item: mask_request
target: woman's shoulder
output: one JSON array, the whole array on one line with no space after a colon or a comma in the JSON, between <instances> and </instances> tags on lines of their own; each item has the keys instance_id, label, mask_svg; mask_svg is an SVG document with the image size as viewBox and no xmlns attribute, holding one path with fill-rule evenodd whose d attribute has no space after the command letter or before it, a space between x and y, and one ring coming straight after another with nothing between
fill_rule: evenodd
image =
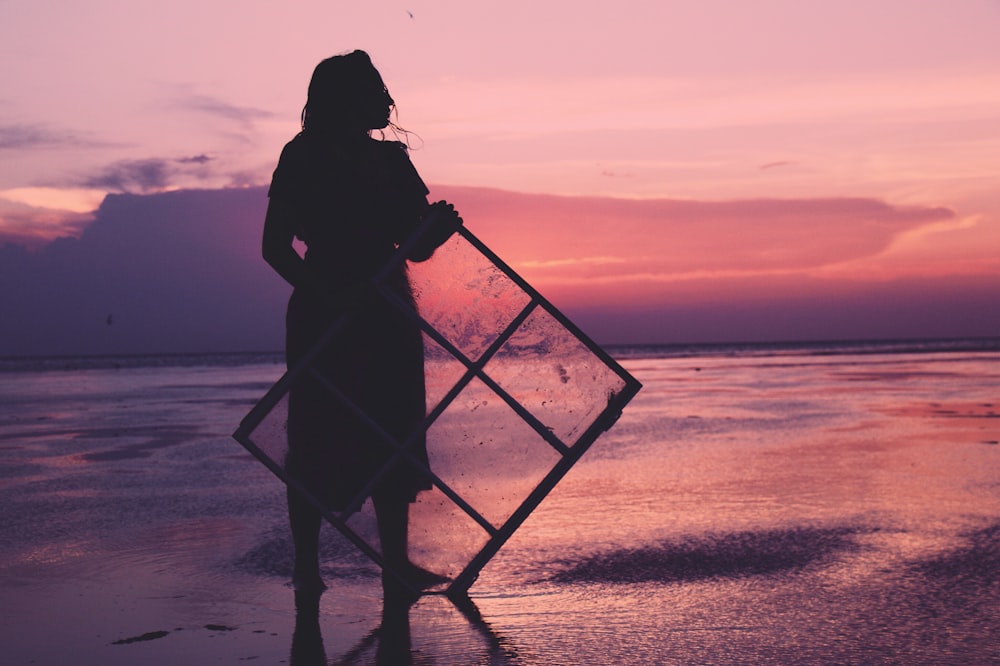
<instances>
[{"instance_id":1,"label":"woman's shoulder","mask_svg":"<svg viewBox=\"0 0 1000 666\"><path fill-rule=\"evenodd\" d=\"M308 152L308 143L304 138L303 134L299 133L284 145L279 160L294 160L304 158Z\"/></svg>"},{"instance_id":2,"label":"woman's shoulder","mask_svg":"<svg viewBox=\"0 0 1000 666\"><path fill-rule=\"evenodd\" d=\"M383 155L383 164L387 169L386 173L395 182L397 186L412 192L422 198L430 192L419 175L409 156L409 147L404 143L399 141L373 140L373 144L378 144L376 149Z\"/></svg>"},{"instance_id":3,"label":"woman's shoulder","mask_svg":"<svg viewBox=\"0 0 1000 666\"><path fill-rule=\"evenodd\" d=\"M408 157L409 148L405 143L393 140L383 140L371 138L369 144L373 150L378 151L391 159L397 158L400 156Z\"/></svg>"},{"instance_id":4,"label":"woman's shoulder","mask_svg":"<svg viewBox=\"0 0 1000 666\"><path fill-rule=\"evenodd\" d=\"M370 144L373 152L381 163L396 173L412 171L414 168L410 159L408 146L404 143L397 141L382 140L372 139Z\"/></svg>"},{"instance_id":5,"label":"woman's shoulder","mask_svg":"<svg viewBox=\"0 0 1000 666\"><path fill-rule=\"evenodd\" d=\"M299 134L286 144L282 150L278 162L272 175L271 185L269 189L269 196L282 195L291 195L300 184L303 174L308 172L309 152L306 143Z\"/></svg>"}]
</instances>

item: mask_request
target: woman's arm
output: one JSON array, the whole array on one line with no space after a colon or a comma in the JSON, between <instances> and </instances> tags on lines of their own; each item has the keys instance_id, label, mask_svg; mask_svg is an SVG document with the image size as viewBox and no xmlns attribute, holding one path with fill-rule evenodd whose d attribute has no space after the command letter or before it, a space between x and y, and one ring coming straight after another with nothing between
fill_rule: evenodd
<instances>
[{"instance_id":1,"label":"woman's arm","mask_svg":"<svg viewBox=\"0 0 1000 666\"><path fill-rule=\"evenodd\" d=\"M279 198L271 198L266 212L262 242L262 254L265 261L284 279L294 287L305 287L306 279L304 261L293 246L295 223L295 212L293 207Z\"/></svg>"}]
</instances>

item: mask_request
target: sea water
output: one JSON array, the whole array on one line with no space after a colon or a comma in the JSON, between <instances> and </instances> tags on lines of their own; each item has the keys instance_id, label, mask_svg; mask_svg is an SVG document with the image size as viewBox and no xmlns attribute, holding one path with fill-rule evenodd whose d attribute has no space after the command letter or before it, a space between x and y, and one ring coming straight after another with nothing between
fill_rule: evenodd
<instances>
[{"instance_id":1,"label":"sea water","mask_svg":"<svg viewBox=\"0 0 1000 666\"><path fill-rule=\"evenodd\" d=\"M4 663L307 663L374 663L387 653L419 663L601 664L719 663L1000 663L1000 340L614 348L611 353L645 386L614 428L600 438L487 567L470 591L471 606L426 596L402 616L383 613L377 571L331 530L324 532L323 570L329 586L314 622L295 613L282 485L229 437L241 418L283 371L280 355L216 355L0 360L0 641Z\"/></svg>"}]
</instances>

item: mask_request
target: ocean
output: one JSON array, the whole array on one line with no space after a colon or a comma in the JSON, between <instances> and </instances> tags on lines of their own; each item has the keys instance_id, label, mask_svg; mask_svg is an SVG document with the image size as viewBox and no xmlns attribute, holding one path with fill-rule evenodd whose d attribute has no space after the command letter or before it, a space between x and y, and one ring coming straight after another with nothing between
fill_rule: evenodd
<instances>
[{"instance_id":1,"label":"ocean","mask_svg":"<svg viewBox=\"0 0 1000 666\"><path fill-rule=\"evenodd\" d=\"M465 604L425 595L405 613L382 607L378 573L330 528L323 533L323 571L329 587L316 609L298 607L290 587L291 545L285 522L283 486L230 436L240 420L284 370L280 353L0 359L0 647L3 664L366 663L463 664L939 664L1000 663L1000 339L610 347L609 352L645 386L616 423L592 447L484 570Z\"/></svg>"}]
</instances>

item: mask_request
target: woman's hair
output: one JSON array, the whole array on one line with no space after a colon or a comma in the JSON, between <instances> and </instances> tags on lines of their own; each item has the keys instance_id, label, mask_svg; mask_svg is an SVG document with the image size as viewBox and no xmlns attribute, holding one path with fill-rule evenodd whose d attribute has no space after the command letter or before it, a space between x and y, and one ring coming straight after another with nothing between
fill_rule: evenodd
<instances>
[{"instance_id":1,"label":"woman's hair","mask_svg":"<svg viewBox=\"0 0 1000 666\"><path fill-rule=\"evenodd\" d=\"M384 95L388 100L392 115L396 112L394 104L378 71L365 51L356 50L349 53L333 56L322 61L316 66L309 84L306 104L302 110L301 123L303 131L314 131L318 133L326 133L349 127L356 116L358 106L375 95ZM390 120L387 127L396 134L410 134Z\"/></svg>"}]
</instances>

